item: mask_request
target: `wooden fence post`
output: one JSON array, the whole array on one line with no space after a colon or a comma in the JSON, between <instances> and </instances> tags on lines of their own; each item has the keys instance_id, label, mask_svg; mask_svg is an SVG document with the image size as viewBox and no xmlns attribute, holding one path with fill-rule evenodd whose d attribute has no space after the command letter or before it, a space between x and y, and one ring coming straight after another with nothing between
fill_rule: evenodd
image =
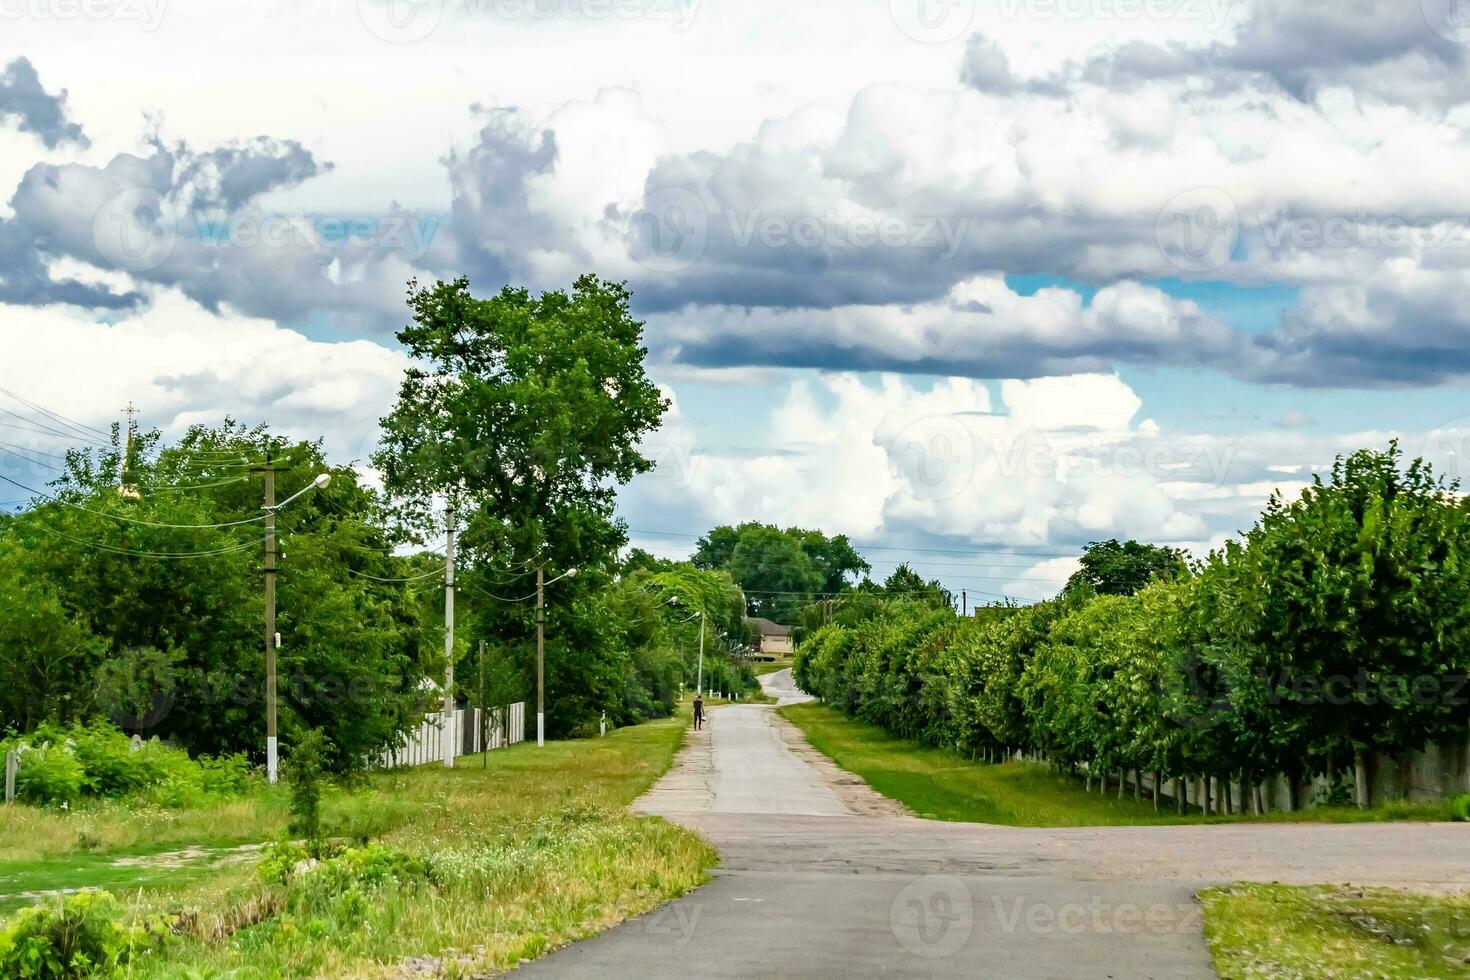
<instances>
[{"instance_id":1,"label":"wooden fence post","mask_svg":"<svg viewBox=\"0 0 1470 980\"><path fill-rule=\"evenodd\" d=\"M5 766L5 804L12 804L16 795L16 786L18 771L19 755L16 750L11 750L6 753Z\"/></svg>"}]
</instances>

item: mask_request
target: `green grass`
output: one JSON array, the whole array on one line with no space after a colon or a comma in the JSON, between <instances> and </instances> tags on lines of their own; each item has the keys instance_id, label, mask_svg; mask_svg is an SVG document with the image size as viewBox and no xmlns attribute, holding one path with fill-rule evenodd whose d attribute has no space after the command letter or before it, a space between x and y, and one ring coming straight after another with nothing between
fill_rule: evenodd
<instances>
[{"instance_id":1,"label":"green grass","mask_svg":"<svg viewBox=\"0 0 1470 980\"><path fill-rule=\"evenodd\" d=\"M1366 811L1349 808L1320 808L1292 813L1276 812L1260 816L1179 816L1167 800L1156 814L1150 798L1135 802L1130 792L1123 798L1086 791L1084 781L1041 764L1018 762L989 765L966 760L955 754L896 737L872 725L853 720L824 705L810 703L777 709L802 730L815 748L832 758L838 766L863 778L876 791L903 804L920 816L939 820L1039 827L1235 822L1351 822L1398 819L1444 820L1449 818L1449 804L1397 804Z\"/></svg>"},{"instance_id":2,"label":"green grass","mask_svg":"<svg viewBox=\"0 0 1470 980\"><path fill-rule=\"evenodd\" d=\"M1217 971L1222 978L1331 978L1335 980L1426 980L1470 976L1470 896L1443 897L1408 894L1387 889L1322 886L1297 887L1259 884L1237 884L1200 893L1205 915L1205 931Z\"/></svg>"},{"instance_id":3,"label":"green grass","mask_svg":"<svg viewBox=\"0 0 1470 980\"><path fill-rule=\"evenodd\" d=\"M701 884L717 856L701 839L660 819L634 816L625 808L669 767L688 727L687 712L678 717L615 731L605 738L522 746L460 759L452 771L433 765L372 776L353 789L333 792L328 799L327 830L342 837L372 836L391 847L444 862L456 873L445 881L383 884L343 905L293 907L291 887L260 881L252 862L225 864L213 855L164 875L155 867L116 864L125 850L80 846L66 822L77 819L109 840L133 841L140 826L160 828L153 815L110 814L123 828L110 830L99 813L29 812L10 816L10 850L0 862L0 890L9 875L11 892L90 885L117 891L138 918L154 914L176 915L182 935L131 968L130 976L341 977L396 976L407 957L439 957L446 976L503 970L661 904ZM260 840L284 833L285 809L272 797L249 801L228 833ZM48 828L70 843L70 852L39 847L39 835ZM207 822L201 814L185 813L177 821L197 831ZM222 827L215 823L209 842L219 842Z\"/></svg>"},{"instance_id":4,"label":"green grass","mask_svg":"<svg viewBox=\"0 0 1470 980\"><path fill-rule=\"evenodd\" d=\"M754 664L754 671L757 676L763 676L777 672L791 667L793 663L792 659L788 658L770 662L763 662Z\"/></svg>"}]
</instances>

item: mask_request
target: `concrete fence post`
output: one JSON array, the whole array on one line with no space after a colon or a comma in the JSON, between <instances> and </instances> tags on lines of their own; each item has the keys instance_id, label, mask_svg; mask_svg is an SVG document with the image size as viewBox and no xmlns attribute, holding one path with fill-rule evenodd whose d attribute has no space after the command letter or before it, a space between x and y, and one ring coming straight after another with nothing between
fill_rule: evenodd
<instances>
[{"instance_id":1,"label":"concrete fence post","mask_svg":"<svg viewBox=\"0 0 1470 980\"><path fill-rule=\"evenodd\" d=\"M11 750L6 753L5 766L5 804L12 804L16 795L16 787L18 771L19 755L16 750Z\"/></svg>"}]
</instances>

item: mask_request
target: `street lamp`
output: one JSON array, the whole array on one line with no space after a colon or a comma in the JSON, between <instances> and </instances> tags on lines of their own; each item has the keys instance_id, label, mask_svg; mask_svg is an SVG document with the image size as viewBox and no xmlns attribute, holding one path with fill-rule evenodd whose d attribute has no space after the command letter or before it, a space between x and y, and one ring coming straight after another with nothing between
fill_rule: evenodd
<instances>
[{"instance_id":1,"label":"street lamp","mask_svg":"<svg viewBox=\"0 0 1470 980\"><path fill-rule=\"evenodd\" d=\"M322 489L330 485L331 475L325 472L318 475L310 484L280 503L275 502L275 468L268 456L265 465L256 469L264 474L265 556L266 727L267 743L267 770L268 782L274 784L278 778L277 682L277 651L280 644L280 637L276 629L276 548L275 519L277 511L300 498L313 489Z\"/></svg>"},{"instance_id":2,"label":"street lamp","mask_svg":"<svg viewBox=\"0 0 1470 980\"><path fill-rule=\"evenodd\" d=\"M705 612L702 608L696 615L700 620L700 634L696 694L702 694L702 667L704 652ZM670 598L669 602L674 605L679 601L676 594ZM696 616L691 616L682 622L691 621Z\"/></svg>"}]
</instances>

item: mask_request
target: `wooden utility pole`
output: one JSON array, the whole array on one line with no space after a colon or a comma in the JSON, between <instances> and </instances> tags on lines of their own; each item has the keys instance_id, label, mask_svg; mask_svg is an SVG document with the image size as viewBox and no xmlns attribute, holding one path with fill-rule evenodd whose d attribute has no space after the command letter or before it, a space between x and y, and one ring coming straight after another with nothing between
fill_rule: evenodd
<instances>
[{"instance_id":1,"label":"wooden utility pole","mask_svg":"<svg viewBox=\"0 0 1470 980\"><path fill-rule=\"evenodd\" d=\"M479 683L480 703L479 746L482 753L482 768L488 768L488 736L489 714L487 691L486 662L486 642L482 639L478 643L479 659Z\"/></svg>"},{"instance_id":2,"label":"wooden utility pole","mask_svg":"<svg viewBox=\"0 0 1470 980\"><path fill-rule=\"evenodd\" d=\"M442 724L443 740L442 755L445 768L453 768L455 756L455 724L454 670L455 528L455 511L452 503L446 510L447 535L446 544L445 589L445 643L446 665Z\"/></svg>"},{"instance_id":3,"label":"wooden utility pole","mask_svg":"<svg viewBox=\"0 0 1470 980\"><path fill-rule=\"evenodd\" d=\"M536 568L536 649L537 665L536 669L537 679L537 748L544 747L545 718L544 649L544 630L545 616L544 593L544 564L538 564Z\"/></svg>"},{"instance_id":4,"label":"wooden utility pole","mask_svg":"<svg viewBox=\"0 0 1470 980\"><path fill-rule=\"evenodd\" d=\"M275 510L275 477L277 470L267 452L266 464L252 469L263 474L264 480L265 547L264 556L265 591L265 690L267 757L267 774L269 783L278 782L277 678L276 581L277 564Z\"/></svg>"}]
</instances>

